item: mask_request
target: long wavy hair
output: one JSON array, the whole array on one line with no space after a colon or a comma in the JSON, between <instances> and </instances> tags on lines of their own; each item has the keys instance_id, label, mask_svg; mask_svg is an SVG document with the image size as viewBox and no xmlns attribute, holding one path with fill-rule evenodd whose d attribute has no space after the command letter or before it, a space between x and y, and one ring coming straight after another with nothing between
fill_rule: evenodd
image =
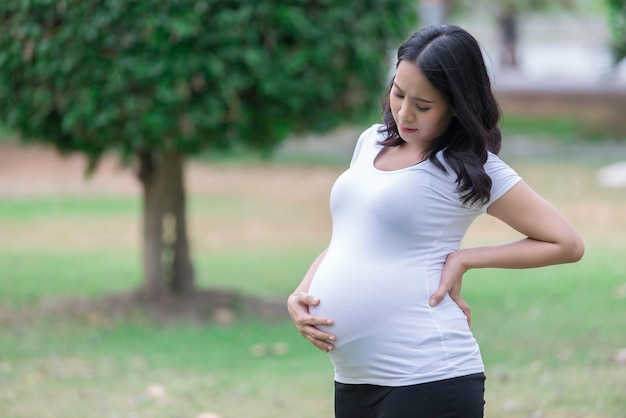
<instances>
[{"instance_id":1,"label":"long wavy hair","mask_svg":"<svg viewBox=\"0 0 626 418\"><path fill-rule=\"evenodd\" d=\"M401 61L409 61L417 64L423 74L445 99L453 116L447 130L432 141L427 151L427 158L440 169L447 172L442 163L436 158L436 154L442 150L445 161L456 175L457 191L463 204L485 203L490 199L491 180L484 170L484 165L487 159L487 150L498 154L501 144L501 134L498 124L500 117L500 110L492 92L490 81L479 45L475 38L462 28L451 25L434 25L418 31L408 38L398 49L396 68ZM385 146L396 146L403 143L391 111L389 95L393 84L393 79L383 100L383 125L379 130L385 137L380 143Z\"/></svg>"}]
</instances>

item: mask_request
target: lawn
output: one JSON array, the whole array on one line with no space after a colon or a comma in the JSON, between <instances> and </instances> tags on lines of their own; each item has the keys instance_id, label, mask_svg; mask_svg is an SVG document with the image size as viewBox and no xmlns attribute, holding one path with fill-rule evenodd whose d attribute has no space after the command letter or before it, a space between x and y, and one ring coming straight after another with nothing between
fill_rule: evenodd
<instances>
[{"instance_id":1,"label":"lawn","mask_svg":"<svg viewBox=\"0 0 626 418\"><path fill-rule=\"evenodd\" d=\"M72 186L66 170L56 169L54 156L46 154L49 160L39 176L36 161L27 177L1 175L0 182L20 183L20 193L5 192L0 199L0 416L4 418L165 417L195 418L212 413L224 418L332 417L332 369L325 355L312 348L286 319L270 322L244 316L225 324L179 320L162 323L141 312L126 318L104 311L49 315L45 307L64 298L88 298L133 290L141 280L139 240L140 208L133 186L112 188L107 185L134 181L127 173L113 170L97 173L87 186ZM557 206L582 231L588 245L585 257L579 264L520 271L486 270L468 273L463 291L473 310L473 331L480 344L488 372L486 417L626 417L626 366L619 356L626 347L626 241L626 196L623 189L605 189L595 183L595 174L603 159L586 152L566 158L507 158L532 187ZM262 163L257 161L193 162L188 170L190 230L199 285L203 288L217 287L253 295L286 297L329 237L328 188L341 169L334 155L331 163L322 164L284 155L275 163ZM474 245L515 238L515 234L485 216L473 226L464 245ZM23 157L34 156L24 149Z\"/></svg>"}]
</instances>

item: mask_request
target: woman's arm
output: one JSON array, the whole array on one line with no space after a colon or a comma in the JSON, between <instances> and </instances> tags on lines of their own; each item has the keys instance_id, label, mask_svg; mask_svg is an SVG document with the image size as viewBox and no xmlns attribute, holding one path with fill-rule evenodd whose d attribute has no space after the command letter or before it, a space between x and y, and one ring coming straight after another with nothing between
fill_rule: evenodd
<instances>
[{"instance_id":1,"label":"woman's arm","mask_svg":"<svg viewBox=\"0 0 626 418\"><path fill-rule=\"evenodd\" d=\"M576 262L581 259L584 253L584 244L582 238L572 226L555 208L536 193L525 182L521 181L488 207L487 213L502 221L527 237L520 240L503 244L463 249L452 253L447 257L439 287L430 300L431 306L435 306L449 293L452 298L462 308L469 320L469 308L460 294L462 277L467 270L475 268L505 268L516 269L540 267L556 264Z\"/></svg>"},{"instance_id":2,"label":"woman's arm","mask_svg":"<svg viewBox=\"0 0 626 418\"><path fill-rule=\"evenodd\" d=\"M319 305L319 298L309 295L308 292L311 282L319 265L325 256L327 249L325 249L314 261L309 268L301 282L292 295L290 295L287 302L288 310L292 320L296 325L300 333L319 349L326 352L332 351L335 347L329 342L335 340L335 335L320 330L315 326L322 325L328 326L333 324L333 319L314 316L309 313L309 307Z\"/></svg>"}]
</instances>

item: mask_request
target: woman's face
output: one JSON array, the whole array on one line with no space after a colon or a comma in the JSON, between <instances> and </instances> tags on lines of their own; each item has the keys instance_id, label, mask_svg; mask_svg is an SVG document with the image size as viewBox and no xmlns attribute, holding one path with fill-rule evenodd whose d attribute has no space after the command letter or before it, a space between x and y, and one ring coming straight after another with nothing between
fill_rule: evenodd
<instances>
[{"instance_id":1,"label":"woman's face","mask_svg":"<svg viewBox=\"0 0 626 418\"><path fill-rule=\"evenodd\" d=\"M409 144L426 145L444 132L450 124L452 115L447 103L437 89L433 87L415 63L405 61L401 61L398 66L390 93L390 103L392 114L397 126L400 137Z\"/></svg>"}]
</instances>

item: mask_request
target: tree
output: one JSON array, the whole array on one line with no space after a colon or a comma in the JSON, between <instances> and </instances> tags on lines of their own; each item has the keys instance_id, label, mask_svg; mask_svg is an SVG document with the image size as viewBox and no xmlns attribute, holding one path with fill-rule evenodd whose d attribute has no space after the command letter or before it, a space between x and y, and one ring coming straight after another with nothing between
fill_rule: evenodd
<instances>
[{"instance_id":1,"label":"tree","mask_svg":"<svg viewBox=\"0 0 626 418\"><path fill-rule=\"evenodd\" d=\"M619 62L626 57L626 0L607 0L609 15L609 25L612 37L612 46L614 58L616 63Z\"/></svg>"},{"instance_id":2,"label":"tree","mask_svg":"<svg viewBox=\"0 0 626 418\"><path fill-rule=\"evenodd\" d=\"M61 151L86 153L92 170L104 152L119 151L127 161L135 163L143 192L144 279L140 292L151 300L194 291L194 276L187 237L183 175L184 157L204 149L227 149L235 145L249 147L267 154L291 132L328 130L344 120L364 114L379 98L392 44L407 36L416 15L413 0L325 0L257 1L242 0L3 0L0 5L0 123L21 134L23 140L51 143Z\"/></svg>"}]
</instances>

